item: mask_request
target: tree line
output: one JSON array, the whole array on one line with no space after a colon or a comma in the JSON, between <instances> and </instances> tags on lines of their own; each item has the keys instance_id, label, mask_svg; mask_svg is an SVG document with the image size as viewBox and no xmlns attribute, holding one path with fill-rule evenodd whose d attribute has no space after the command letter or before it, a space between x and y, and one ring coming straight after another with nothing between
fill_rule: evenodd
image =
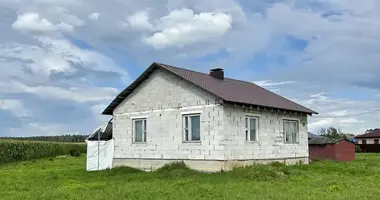
<instances>
[{"instance_id":1,"label":"tree line","mask_svg":"<svg viewBox=\"0 0 380 200\"><path fill-rule=\"evenodd\" d=\"M61 142L65 142L78 143L85 142L85 138L86 140L89 135L73 135L67 134L69 135L50 136L40 136L22 137L0 137L0 139L22 140L33 141L46 141Z\"/></svg>"}]
</instances>

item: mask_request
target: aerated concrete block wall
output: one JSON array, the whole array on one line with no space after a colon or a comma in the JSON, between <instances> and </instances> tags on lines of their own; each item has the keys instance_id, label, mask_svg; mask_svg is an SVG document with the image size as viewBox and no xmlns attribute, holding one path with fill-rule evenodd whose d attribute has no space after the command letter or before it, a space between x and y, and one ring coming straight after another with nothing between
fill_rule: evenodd
<instances>
[{"instance_id":1,"label":"aerated concrete block wall","mask_svg":"<svg viewBox=\"0 0 380 200\"><path fill-rule=\"evenodd\" d=\"M239 160L260 159L277 159L300 158L302 161L307 163L308 149L307 115L298 114L298 115L275 111L267 110L258 110L257 108L253 108L237 106L224 106L224 119L223 140L219 143L225 147L227 151L226 159ZM288 144L284 143L283 124L283 119L297 120L299 127L299 142L294 144ZM253 116L258 118L258 137L256 142L245 141L245 116Z\"/></svg>"},{"instance_id":2,"label":"aerated concrete block wall","mask_svg":"<svg viewBox=\"0 0 380 200\"><path fill-rule=\"evenodd\" d=\"M157 70L143 83L120 105L113 111L114 123L115 153L114 157L117 163L117 159L169 159L173 160L182 159L199 159L220 160L224 159L224 147L218 143L221 139L218 133L223 131L223 109L218 98L190 83L162 70ZM182 114L199 113L201 124L201 142L183 142L183 126ZM132 122L133 118L147 118L147 140L145 144L135 144L132 140Z\"/></svg>"},{"instance_id":3,"label":"aerated concrete block wall","mask_svg":"<svg viewBox=\"0 0 380 200\"><path fill-rule=\"evenodd\" d=\"M115 142L114 166L123 165L149 170L155 169L167 163L177 160L185 160L187 164L196 169L210 171L227 170L238 164L252 164L256 162L264 162L277 159L282 162L285 158L291 162L296 162L300 160L307 162L303 157L308 156L307 139L307 125L303 126L300 123L300 143L292 145L284 144L282 140L282 118L288 116L283 114L252 110L248 111L240 107L224 106L219 98L180 78L173 74L167 72L162 69L158 69L129 95L113 112L113 130ZM192 113L200 113L200 142L184 142L183 135L183 124L182 115ZM244 130L244 118L247 113L259 116L259 142L250 143L245 141ZM147 143L133 143L132 120L136 118L147 118ZM292 116L298 119L301 116Z\"/></svg>"}]
</instances>

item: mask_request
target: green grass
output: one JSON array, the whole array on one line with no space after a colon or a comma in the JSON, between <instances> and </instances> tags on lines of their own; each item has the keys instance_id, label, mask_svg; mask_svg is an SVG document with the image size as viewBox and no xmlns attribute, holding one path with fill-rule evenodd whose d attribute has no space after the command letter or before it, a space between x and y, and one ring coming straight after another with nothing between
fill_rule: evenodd
<instances>
[{"instance_id":1,"label":"green grass","mask_svg":"<svg viewBox=\"0 0 380 200\"><path fill-rule=\"evenodd\" d=\"M330 199L342 200L357 199L380 199L380 154L358 154L355 161L347 163L319 162L308 165L286 166L278 163L270 165L260 165L244 168L239 168L232 171L209 174L193 171L181 163L166 166L155 172L144 172L134 169L124 167L100 172L85 172L85 157L60 157L10 163L0 166L0 198L9 200L16 199L89 199L93 200L102 199L112 200L127 199L256 199L260 200L267 199L315 199L319 200Z\"/></svg>"}]
</instances>

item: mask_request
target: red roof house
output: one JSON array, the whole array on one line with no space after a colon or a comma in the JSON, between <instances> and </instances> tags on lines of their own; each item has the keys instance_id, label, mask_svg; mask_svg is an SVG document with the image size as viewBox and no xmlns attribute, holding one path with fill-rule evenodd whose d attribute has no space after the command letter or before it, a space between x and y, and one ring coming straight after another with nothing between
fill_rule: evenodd
<instances>
[{"instance_id":1,"label":"red roof house","mask_svg":"<svg viewBox=\"0 0 380 200\"><path fill-rule=\"evenodd\" d=\"M364 134L358 135L355 137L362 152L380 152L380 141L379 143L380 137L380 129L369 129L371 130L367 130Z\"/></svg>"}]
</instances>

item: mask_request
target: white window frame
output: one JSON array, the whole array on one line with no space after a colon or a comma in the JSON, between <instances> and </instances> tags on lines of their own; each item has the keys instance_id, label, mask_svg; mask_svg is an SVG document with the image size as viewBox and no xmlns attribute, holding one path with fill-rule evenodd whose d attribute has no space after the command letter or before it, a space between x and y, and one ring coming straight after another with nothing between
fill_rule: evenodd
<instances>
[{"instance_id":1,"label":"white window frame","mask_svg":"<svg viewBox=\"0 0 380 200\"><path fill-rule=\"evenodd\" d=\"M133 143L146 143L147 135L147 118L133 118L132 121L132 131L133 139ZM136 139L136 122L139 122L137 121L142 121L142 131L143 129L142 137L142 141L136 141L137 137Z\"/></svg>"},{"instance_id":2,"label":"white window frame","mask_svg":"<svg viewBox=\"0 0 380 200\"><path fill-rule=\"evenodd\" d=\"M199 124L201 127L201 114L199 113L192 113L190 114L184 114L182 115L183 123L183 142L200 142L201 140L201 138L198 139L200 140L192 140L191 117L195 117L195 116L199 117ZM188 121L188 127L186 127L186 118ZM200 130L199 137L201 137L201 132ZM187 135L188 140L186 140L186 133ZM187 130L187 134L186 132Z\"/></svg>"},{"instance_id":3,"label":"white window frame","mask_svg":"<svg viewBox=\"0 0 380 200\"><path fill-rule=\"evenodd\" d=\"M300 124L299 120L293 119L283 119L283 133L284 143L287 144L298 144L299 142L299 132L300 134L299 128L299 124ZM291 139L292 137L292 141L286 141L286 135L287 133L285 131L285 122L292 123L296 123L296 128L295 139L294 141L292 136Z\"/></svg>"},{"instance_id":4,"label":"white window frame","mask_svg":"<svg viewBox=\"0 0 380 200\"><path fill-rule=\"evenodd\" d=\"M244 129L245 129L244 133L245 141L248 142L256 142L258 141L259 127L259 117L255 116L252 116L246 115L244 120ZM256 134L255 132L255 137L252 141L251 134L251 126L250 119L255 119L255 124L256 130L255 128ZM246 123L246 122L248 122L248 128Z\"/></svg>"}]
</instances>

